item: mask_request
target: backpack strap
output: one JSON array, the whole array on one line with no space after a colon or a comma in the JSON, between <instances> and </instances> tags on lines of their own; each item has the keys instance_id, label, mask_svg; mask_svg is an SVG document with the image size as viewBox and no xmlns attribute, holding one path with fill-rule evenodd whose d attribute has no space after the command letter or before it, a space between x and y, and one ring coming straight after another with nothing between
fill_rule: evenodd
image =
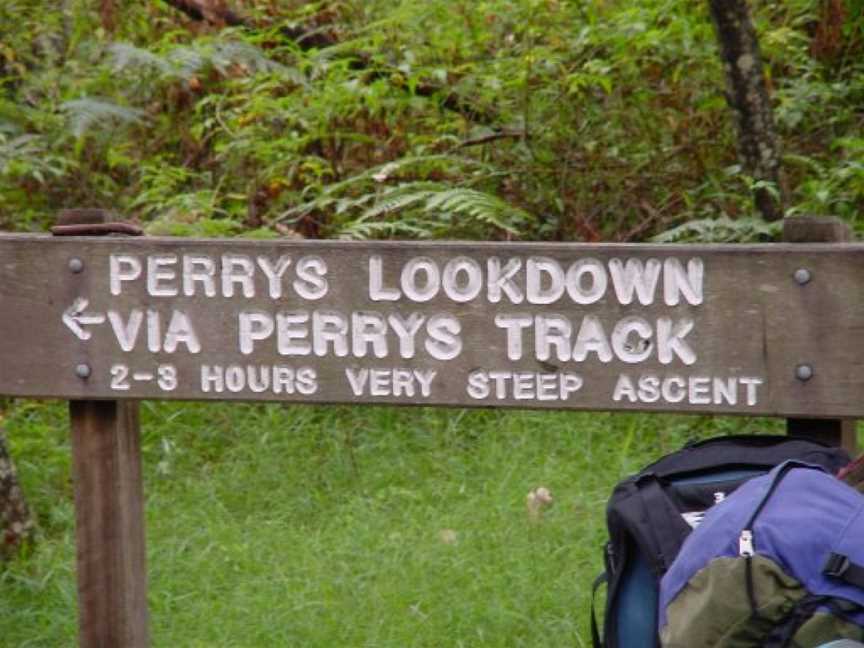
<instances>
[{"instance_id":1,"label":"backpack strap","mask_svg":"<svg viewBox=\"0 0 864 648\"><path fill-rule=\"evenodd\" d=\"M606 571L597 576L592 585L591 600L591 615L590 622L593 648L603 648L603 645L601 641L596 616L595 607L596 593L600 586L608 582L608 576Z\"/></svg>"},{"instance_id":2,"label":"backpack strap","mask_svg":"<svg viewBox=\"0 0 864 648\"><path fill-rule=\"evenodd\" d=\"M661 577L668 569L678 554L684 539L692 530L682 517L680 512L665 492L659 479L652 473L640 479L636 484L642 504L642 508L652 536L654 547L654 555L646 555L656 576Z\"/></svg>"},{"instance_id":3,"label":"backpack strap","mask_svg":"<svg viewBox=\"0 0 864 648\"><path fill-rule=\"evenodd\" d=\"M762 648L787 648L791 645L794 636L805 622L812 617L819 605L826 605L831 597L808 595L796 603L787 616L774 627L768 636L764 637L761 644Z\"/></svg>"},{"instance_id":4,"label":"backpack strap","mask_svg":"<svg viewBox=\"0 0 864 648\"><path fill-rule=\"evenodd\" d=\"M864 588L864 566L852 562L847 556L832 552L828 557L823 568L823 574L832 578L839 579L849 584L860 588Z\"/></svg>"},{"instance_id":5,"label":"backpack strap","mask_svg":"<svg viewBox=\"0 0 864 648\"><path fill-rule=\"evenodd\" d=\"M842 619L849 619L851 614L861 611L862 607L853 601L831 596L810 594L806 596L797 603L786 617L774 627L770 634L760 642L760 648L787 648L798 645L792 641L800 629L816 612L820 608L827 608L833 614Z\"/></svg>"}]
</instances>

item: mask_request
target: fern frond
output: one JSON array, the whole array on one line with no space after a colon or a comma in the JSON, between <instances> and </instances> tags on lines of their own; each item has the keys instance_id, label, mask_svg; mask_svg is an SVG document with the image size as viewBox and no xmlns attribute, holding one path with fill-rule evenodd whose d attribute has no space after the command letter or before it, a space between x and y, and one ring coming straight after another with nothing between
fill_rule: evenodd
<instances>
[{"instance_id":1,"label":"fern frond","mask_svg":"<svg viewBox=\"0 0 864 648\"><path fill-rule=\"evenodd\" d=\"M232 40L222 40L214 43L208 48L203 49L201 53L206 57L209 63L221 73L226 73L231 66L238 65L253 73L261 73L274 74L287 79L298 85L307 86L306 78L298 70L284 65L269 58L264 51L247 42Z\"/></svg>"},{"instance_id":2,"label":"fern frond","mask_svg":"<svg viewBox=\"0 0 864 648\"><path fill-rule=\"evenodd\" d=\"M782 221L768 222L756 217L746 217L733 220L726 216L717 218L709 218L690 221L654 236L651 240L660 243L682 243L686 242L717 243L754 242L778 239L782 229Z\"/></svg>"},{"instance_id":3,"label":"fern frond","mask_svg":"<svg viewBox=\"0 0 864 648\"><path fill-rule=\"evenodd\" d=\"M425 211L430 212L452 212L470 217L485 224L490 225L513 234L518 234L517 224L529 221L531 216L526 212L511 205L495 195L473 189L456 187L442 192L432 197L426 202Z\"/></svg>"},{"instance_id":4,"label":"fern frond","mask_svg":"<svg viewBox=\"0 0 864 648\"><path fill-rule=\"evenodd\" d=\"M8 139L0 132L0 175L4 172L5 167L14 160L22 158L35 157L43 152L43 147L39 136L31 134L27 134Z\"/></svg>"},{"instance_id":5,"label":"fern frond","mask_svg":"<svg viewBox=\"0 0 864 648\"><path fill-rule=\"evenodd\" d=\"M378 195L373 194L376 200L375 204L362 213L359 220L366 220L393 213L421 204L427 204L429 200L440 193L442 187L437 183L427 182L404 183L396 187L389 188Z\"/></svg>"},{"instance_id":6,"label":"fern frond","mask_svg":"<svg viewBox=\"0 0 864 648\"><path fill-rule=\"evenodd\" d=\"M452 171L461 170L468 166L491 172L491 167L487 163L473 159L446 154L436 154L432 155L410 156L376 166L338 182L329 185L317 196L280 214L274 221L282 221L305 215L316 209L325 209L336 203L339 214L355 206L350 201L346 203L341 196L359 186L384 183L396 174L410 169L416 174L422 176L438 170ZM375 191L364 193L358 200L364 204L376 196Z\"/></svg>"},{"instance_id":7,"label":"fern frond","mask_svg":"<svg viewBox=\"0 0 864 648\"><path fill-rule=\"evenodd\" d=\"M188 79L196 74L207 64L207 60L205 56L195 48L184 46L179 46L174 48L167 54L166 58L181 78Z\"/></svg>"},{"instance_id":8,"label":"fern frond","mask_svg":"<svg viewBox=\"0 0 864 648\"><path fill-rule=\"evenodd\" d=\"M421 239L430 237L430 228L416 225L406 220L397 220L395 221L357 221L349 223L337 231L336 237L343 240L366 240L380 238L390 238L397 237Z\"/></svg>"},{"instance_id":9,"label":"fern frond","mask_svg":"<svg viewBox=\"0 0 864 648\"><path fill-rule=\"evenodd\" d=\"M174 72L174 67L169 60L149 51L125 42L115 42L108 46L107 51L112 68L116 71L129 71L135 73L140 73L142 69L149 69L157 72L161 75L168 75Z\"/></svg>"},{"instance_id":10,"label":"fern frond","mask_svg":"<svg viewBox=\"0 0 864 648\"><path fill-rule=\"evenodd\" d=\"M84 98L64 102L61 106L68 118L71 130L76 137L81 137L95 125L105 127L118 123L137 123L142 121L146 114L141 110L122 106L100 99Z\"/></svg>"}]
</instances>

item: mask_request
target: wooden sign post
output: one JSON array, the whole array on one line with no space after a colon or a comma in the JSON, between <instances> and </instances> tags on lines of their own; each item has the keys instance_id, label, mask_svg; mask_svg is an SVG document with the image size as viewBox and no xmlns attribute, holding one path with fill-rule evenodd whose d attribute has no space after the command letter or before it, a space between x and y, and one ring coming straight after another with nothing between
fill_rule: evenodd
<instances>
[{"instance_id":1,"label":"wooden sign post","mask_svg":"<svg viewBox=\"0 0 864 648\"><path fill-rule=\"evenodd\" d=\"M864 326L864 244L799 242L767 245L621 245L210 240L81 236L0 235L0 395L70 399L75 459L82 645L87 646L145 646L147 638L143 516L137 399L231 400L312 403L351 403L732 414L786 417L792 433L829 428L827 439L853 441L848 420L864 416L864 346L857 343ZM94 234L130 230L102 225L86 230Z\"/></svg>"},{"instance_id":2,"label":"wooden sign post","mask_svg":"<svg viewBox=\"0 0 864 648\"><path fill-rule=\"evenodd\" d=\"M140 430L138 419L138 402L133 400L72 400L69 405L72 448L72 460L76 521L76 550L80 645L84 648L144 648L149 645L143 485L141 471ZM76 226L105 226L105 214L97 210L70 210L60 214L57 225L74 234ZM70 260L68 271L79 275L85 268ZM83 377L90 365L83 361L76 368L77 374Z\"/></svg>"}]
</instances>

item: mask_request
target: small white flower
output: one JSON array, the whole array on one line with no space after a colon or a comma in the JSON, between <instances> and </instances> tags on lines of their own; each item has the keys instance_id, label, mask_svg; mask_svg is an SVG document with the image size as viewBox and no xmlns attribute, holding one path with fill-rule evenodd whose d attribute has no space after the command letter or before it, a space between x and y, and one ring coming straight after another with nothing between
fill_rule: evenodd
<instances>
[{"instance_id":1,"label":"small white flower","mask_svg":"<svg viewBox=\"0 0 864 648\"><path fill-rule=\"evenodd\" d=\"M535 521L540 519L544 508L550 506L553 502L553 498L551 493L546 487L538 487L530 492L526 497L526 507L530 519Z\"/></svg>"}]
</instances>

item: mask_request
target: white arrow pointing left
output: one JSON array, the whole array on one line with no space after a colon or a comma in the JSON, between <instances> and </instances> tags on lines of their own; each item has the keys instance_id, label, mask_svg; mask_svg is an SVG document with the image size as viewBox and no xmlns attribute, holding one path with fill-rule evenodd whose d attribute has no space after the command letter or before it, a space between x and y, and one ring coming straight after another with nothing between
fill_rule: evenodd
<instances>
[{"instance_id":1,"label":"white arrow pointing left","mask_svg":"<svg viewBox=\"0 0 864 648\"><path fill-rule=\"evenodd\" d=\"M96 325L104 323L106 317L102 314L94 313L84 313L89 304L87 298L79 297L73 303L63 314L62 320L71 331L81 340L90 340L92 332L84 329L83 326Z\"/></svg>"}]
</instances>

